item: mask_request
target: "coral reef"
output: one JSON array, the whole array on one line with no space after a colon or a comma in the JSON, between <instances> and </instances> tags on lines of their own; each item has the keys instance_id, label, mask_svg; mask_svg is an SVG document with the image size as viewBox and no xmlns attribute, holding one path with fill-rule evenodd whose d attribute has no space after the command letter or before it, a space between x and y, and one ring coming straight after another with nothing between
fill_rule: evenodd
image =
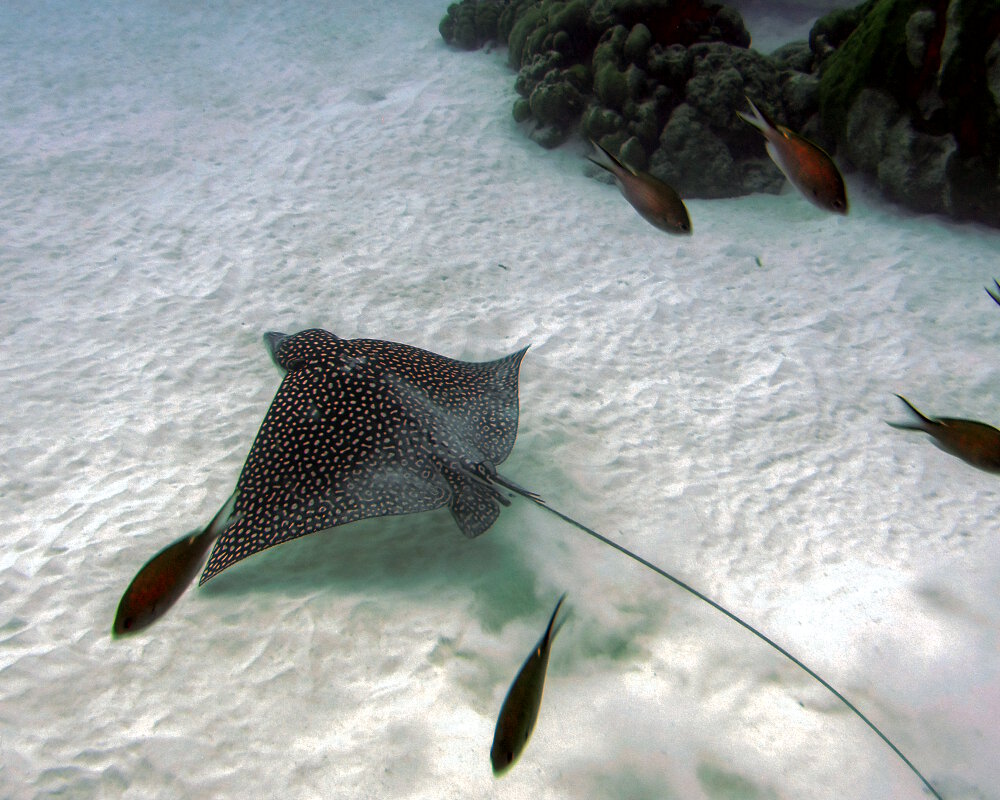
<instances>
[{"instance_id":1,"label":"coral reef","mask_svg":"<svg viewBox=\"0 0 1000 800\"><path fill-rule=\"evenodd\" d=\"M841 31L821 60L820 101L824 125L838 144L839 149L858 169L874 177L885 196L916 210L940 213L1000 225L1000 3L989 0L870 0L852 11L830 15L816 23L813 34L853 22L853 30Z\"/></svg>"},{"instance_id":2,"label":"coral reef","mask_svg":"<svg viewBox=\"0 0 1000 800\"><path fill-rule=\"evenodd\" d=\"M738 12L711 0L464 0L451 6L439 29L447 42L472 48L492 39L507 44L509 63L517 71L514 117L541 146L554 148L575 133L595 140L634 167L648 170L687 197L718 197L779 190L784 178L765 155L762 138L735 115L749 95L768 115L843 157L873 178L888 197L914 208L1000 224L1000 8L999 0L867 0L855 8L839 9L817 20L807 42L791 43L768 55L749 49L750 37Z\"/></svg>"},{"instance_id":3,"label":"coral reef","mask_svg":"<svg viewBox=\"0 0 1000 800\"><path fill-rule=\"evenodd\" d=\"M497 33L500 12L504 4L495 2L469 2L455 3L448 8L448 12L439 25L440 34L449 44L469 50L477 49L486 43L498 38Z\"/></svg>"},{"instance_id":4,"label":"coral reef","mask_svg":"<svg viewBox=\"0 0 1000 800\"><path fill-rule=\"evenodd\" d=\"M779 189L784 178L765 155L762 138L736 117L735 111L746 106L744 95L751 94L766 110L793 127L817 129L818 78L811 74L813 55L803 43L771 58L748 49L750 37L737 11L708 0L465 0L451 6L440 27L445 40L462 47L492 38L507 43L509 62L518 72L515 87L519 95L512 112L534 141L554 148L575 132L595 140L636 168L647 169L688 197L716 197ZM496 29L482 30L475 21L496 18Z\"/></svg>"}]
</instances>

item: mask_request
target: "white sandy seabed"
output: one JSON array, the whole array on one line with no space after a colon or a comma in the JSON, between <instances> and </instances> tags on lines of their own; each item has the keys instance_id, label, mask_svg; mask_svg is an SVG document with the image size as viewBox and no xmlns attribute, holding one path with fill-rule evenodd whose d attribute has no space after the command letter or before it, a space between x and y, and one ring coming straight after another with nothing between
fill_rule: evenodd
<instances>
[{"instance_id":1,"label":"white sandy seabed","mask_svg":"<svg viewBox=\"0 0 1000 800\"><path fill-rule=\"evenodd\" d=\"M689 203L695 236L675 239L644 224L614 189L589 177L578 145L547 153L526 139L510 118L514 79L502 53L451 51L437 34L441 2L236 4L207 13L177 3L81 4L67 2L0 8L0 313L0 495L5 513L0 556L0 795L6 798L924 798L918 780L860 721L807 676L717 612L540 510L518 501L484 537L466 541L445 511L359 523L264 552L187 596L143 636L112 642L109 627L121 593L139 566L162 545L205 523L230 492L280 377L260 343L263 331L322 326L342 336L396 339L465 360L491 359L532 343L521 372L521 436L503 471L562 509L690 581L802 657L867 712L948 798L1000 798L1000 483L882 420L902 417L897 391L932 413L1000 421L1000 310L981 290L1000 270L998 232L890 208L854 178L848 219L823 214L793 194ZM522 760L500 781L487 759L497 709L562 590L572 613L555 646L538 727Z\"/></svg>"}]
</instances>

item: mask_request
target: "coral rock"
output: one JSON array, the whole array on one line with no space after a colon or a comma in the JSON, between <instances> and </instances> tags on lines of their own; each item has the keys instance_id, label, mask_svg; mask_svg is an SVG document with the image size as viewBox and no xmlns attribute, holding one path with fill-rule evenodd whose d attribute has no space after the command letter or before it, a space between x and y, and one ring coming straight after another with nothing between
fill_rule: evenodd
<instances>
[{"instance_id":1,"label":"coral rock","mask_svg":"<svg viewBox=\"0 0 1000 800\"><path fill-rule=\"evenodd\" d=\"M875 178L886 196L919 211L939 212L1000 226L1000 105L996 95L1000 2L979 0L953 0L932 4L920 0L871 0L837 19L857 19L856 24L837 49L822 60L819 103L824 127L853 163ZM815 23L811 40L832 27L828 17Z\"/></svg>"}]
</instances>

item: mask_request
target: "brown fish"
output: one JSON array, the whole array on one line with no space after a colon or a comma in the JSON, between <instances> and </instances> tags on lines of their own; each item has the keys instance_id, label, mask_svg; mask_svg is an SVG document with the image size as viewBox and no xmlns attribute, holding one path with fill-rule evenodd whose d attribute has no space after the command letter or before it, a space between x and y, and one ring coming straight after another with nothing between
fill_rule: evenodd
<instances>
[{"instance_id":1,"label":"brown fish","mask_svg":"<svg viewBox=\"0 0 1000 800\"><path fill-rule=\"evenodd\" d=\"M201 568L212 545L231 522L233 507L236 497L235 493L220 510L205 529L191 533L169 545L151 558L139 571L126 590L119 604L111 633L115 638L135 633L147 627L157 620L180 598Z\"/></svg>"},{"instance_id":2,"label":"brown fish","mask_svg":"<svg viewBox=\"0 0 1000 800\"><path fill-rule=\"evenodd\" d=\"M766 150L773 161L796 188L809 200L822 209L841 214L848 214L848 203L844 181L833 159L821 148L809 140L774 122L759 110L748 97L753 117L737 111L739 117L760 131L767 141Z\"/></svg>"},{"instance_id":3,"label":"brown fish","mask_svg":"<svg viewBox=\"0 0 1000 800\"><path fill-rule=\"evenodd\" d=\"M510 688L502 706L496 726L490 756L494 774L499 776L512 766L523 750L532 732L538 715L551 646L563 623L553 628L556 616L565 598L565 592L557 603L548 624L546 631L524 663Z\"/></svg>"},{"instance_id":4,"label":"brown fish","mask_svg":"<svg viewBox=\"0 0 1000 800\"><path fill-rule=\"evenodd\" d=\"M933 437L937 446L943 450L982 470L993 473L1000 473L1000 430L984 423L972 420L952 418L930 418L918 411L905 397L896 394L916 418L912 423L887 423L892 427L905 430L914 430L926 432Z\"/></svg>"},{"instance_id":5,"label":"brown fish","mask_svg":"<svg viewBox=\"0 0 1000 800\"><path fill-rule=\"evenodd\" d=\"M645 220L654 226L669 233L687 235L692 232L691 222L685 205L674 189L662 181L647 173L634 170L625 165L597 143L591 140L601 159L587 157L590 161L613 175L618 186L625 198Z\"/></svg>"}]
</instances>

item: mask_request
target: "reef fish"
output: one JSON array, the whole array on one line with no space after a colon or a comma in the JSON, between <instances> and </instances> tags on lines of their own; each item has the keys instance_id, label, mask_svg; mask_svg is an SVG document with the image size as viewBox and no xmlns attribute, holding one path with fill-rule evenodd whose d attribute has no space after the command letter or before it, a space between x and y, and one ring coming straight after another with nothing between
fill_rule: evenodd
<instances>
[{"instance_id":1,"label":"reef fish","mask_svg":"<svg viewBox=\"0 0 1000 800\"><path fill-rule=\"evenodd\" d=\"M766 149L772 160L792 184L811 202L822 209L841 214L848 214L848 202L844 180L833 159L816 144L783 126L775 124L768 116L761 112L751 100L747 98L753 117L738 111L737 115L762 133L766 140Z\"/></svg>"},{"instance_id":2,"label":"reef fish","mask_svg":"<svg viewBox=\"0 0 1000 800\"><path fill-rule=\"evenodd\" d=\"M919 411L904 397L899 394L895 395L904 403L915 419L908 423L887 422L890 426L898 429L922 431L930 435L939 448L982 470L993 473L1000 473L1000 430L982 422L967 419L927 417Z\"/></svg>"},{"instance_id":3,"label":"reef fish","mask_svg":"<svg viewBox=\"0 0 1000 800\"><path fill-rule=\"evenodd\" d=\"M232 521L234 494L203 530L193 532L167 546L155 555L139 570L120 600L112 630L113 636L118 637L139 632L157 620L181 597L204 563L206 555L221 533Z\"/></svg>"},{"instance_id":4,"label":"reef fish","mask_svg":"<svg viewBox=\"0 0 1000 800\"><path fill-rule=\"evenodd\" d=\"M666 183L647 173L631 169L594 141L591 141L599 158L587 157L590 161L610 173L626 199L645 220L654 226L669 233L687 235L693 232L688 212L683 202L675 190Z\"/></svg>"},{"instance_id":5,"label":"reef fish","mask_svg":"<svg viewBox=\"0 0 1000 800\"><path fill-rule=\"evenodd\" d=\"M563 624L564 619L554 628L556 617L565 597L565 592L559 599L551 616L545 632L525 661L510 687L499 713L490 754L494 775L501 775L512 766L524 749L535 725L538 716L552 643Z\"/></svg>"}]
</instances>

